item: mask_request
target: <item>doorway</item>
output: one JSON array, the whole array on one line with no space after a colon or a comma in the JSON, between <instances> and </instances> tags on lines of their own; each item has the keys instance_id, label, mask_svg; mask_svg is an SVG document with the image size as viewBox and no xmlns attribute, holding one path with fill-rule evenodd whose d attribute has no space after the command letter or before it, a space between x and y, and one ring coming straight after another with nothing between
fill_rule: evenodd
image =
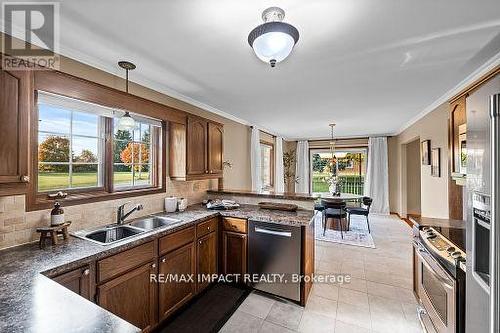
<instances>
[{"instance_id":1,"label":"doorway","mask_svg":"<svg viewBox=\"0 0 500 333\"><path fill-rule=\"evenodd\" d=\"M406 189L406 214L409 216L421 216L421 169L420 146L420 138L406 144Z\"/></svg>"}]
</instances>

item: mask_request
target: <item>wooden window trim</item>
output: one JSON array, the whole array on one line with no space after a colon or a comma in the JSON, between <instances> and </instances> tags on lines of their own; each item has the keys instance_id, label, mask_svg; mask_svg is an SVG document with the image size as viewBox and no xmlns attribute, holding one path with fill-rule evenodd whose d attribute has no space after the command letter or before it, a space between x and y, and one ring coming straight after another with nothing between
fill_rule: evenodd
<instances>
[{"instance_id":1,"label":"wooden window trim","mask_svg":"<svg viewBox=\"0 0 500 333\"><path fill-rule=\"evenodd\" d=\"M64 206L68 206L116 199L160 193L164 193L166 189L166 155L165 151L167 132L167 124L165 115L162 119L162 126L161 135L155 135L156 145L153 167L158 169L152 178L153 186L113 189L113 176L112 137L108 134L112 132L113 120L108 118L105 122L105 130L107 134L105 140L103 168L104 176L102 188L63 190L69 194L62 202ZM48 87L58 87L51 92L61 95L106 106L111 104L105 101L100 102L99 97L105 98L109 90L123 96L122 92L83 80L83 87L81 80L67 75L63 76L65 82L70 87L66 91L60 81L62 73L54 73L48 79L44 74L44 84L38 83L33 92L33 100L30 113L31 124L30 129L31 161L30 165L32 180L29 184L26 199L26 210L31 211L52 208L54 200L49 200L46 192L37 192L38 186L38 113L36 93L38 89L46 91L43 85L48 83ZM132 103L134 107L147 101L135 96L125 94L126 100ZM81 97L104 88L108 91L98 93L97 97L91 100ZM77 82L79 86L91 91L72 94L75 84L72 80ZM151 113L146 112L142 113L151 117ZM123 104L126 110L127 103ZM150 101L156 106L160 105ZM177 113L172 117L176 119Z\"/></svg>"},{"instance_id":2,"label":"wooden window trim","mask_svg":"<svg viewBox=\"0 0 500 333\"><path fill-rule=\"evenodd\" d=\"M262 140L260 140L260 144L263 145L267 146L271 148L271 159L270 163L271 173L270 171L271 178L271 182L270 187L273 188L274 188L275 184L275 160L274 143L272 143Z\"/></svg>"}]
</instances>

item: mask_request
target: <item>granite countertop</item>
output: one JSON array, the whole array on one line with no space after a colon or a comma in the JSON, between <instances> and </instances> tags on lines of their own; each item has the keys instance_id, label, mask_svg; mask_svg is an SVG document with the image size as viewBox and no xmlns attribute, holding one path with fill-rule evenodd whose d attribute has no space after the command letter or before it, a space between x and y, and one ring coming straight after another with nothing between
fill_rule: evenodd
<instances>
[{"instance_id":1,"label":"granite countertop","mask_svg":"<svg viewBox=\"0 0 500 333\"><path fill-rule=\"evenodd\" d=\"M222 194L240 196L245 196L260 197L278 199L296 200L305 201L313 201L317 199L317 196L314 196L309 193L296 193L284 192L262 191L254 191L240 190L225 189L221 190L210 190L206 192L212 194Z\"/></svg>"},{"instance_id":2,"label":"granite countertop","mask_svg":"<svg viewBox=\"0 0 500 333\"><path fill-rule=\"evenodd\" d=\"M44 275L52 276L84 265L99 259L173 232L185 227L219 215L231 217L249 218L260 221L299 226L311 224L314 211L300 210L293 212L272 211L260 209L256 206L244 205L238 209L227 211L211 211L200 205L193 205L183 212L161 214L179 219L181 222L152 230L114 244L102 245L74 237L57 246L39 249L37 242L11 248L0 251L0 332L140 332L138 328L58 284Z\"/></svg>"}]
</instances>

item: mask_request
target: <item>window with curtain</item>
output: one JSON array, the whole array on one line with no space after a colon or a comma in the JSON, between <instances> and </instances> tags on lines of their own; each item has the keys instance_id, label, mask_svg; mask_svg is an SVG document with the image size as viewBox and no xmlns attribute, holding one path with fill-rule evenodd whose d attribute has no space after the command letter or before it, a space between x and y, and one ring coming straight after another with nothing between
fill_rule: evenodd
<instances>
[{"instance_id":1,"label":"window with curtain","mask_svg":"<svg viewBox=\"0 0 500 333\"><path fill-rule=\"evenodd\" d=\"M114 192L147 188L156 188L160 186L159 175L161 166L160 149L162 123L158 120L132 114L137 126L128 132L117 128L119 118L124 112L95 104L39 91L37 96L38 118L38 131L37 144L38 150L37 193L48 193L60 191L77 193L96 191Z\"/></svg>"},{"instance_id":2,"label":"window with curtain","mask_svg":"<svg viewBox=\"0 0 500 333\"><path fill-rule=\"evenodd\" d=\"M337 174L340 181L341 192L363 195L363 191L366 172L367 152L367 148L341 148L335 150ZM310 149L311 188L313 193L324 193L329 192L329 185L328 180L331 174L331 152L327 149Z\"/></svg>"},{"instance_id":3,"label":"window with curtain","mask_svg":"<svg viewBox=\"0 0 500 333\"><path fill-rule=\"evenodd\" d=\"M274 185L274 147L271 143L261 142L260 146L261 154L261 172L262 190L271 190Z\"/></svg>"}]
</instances>

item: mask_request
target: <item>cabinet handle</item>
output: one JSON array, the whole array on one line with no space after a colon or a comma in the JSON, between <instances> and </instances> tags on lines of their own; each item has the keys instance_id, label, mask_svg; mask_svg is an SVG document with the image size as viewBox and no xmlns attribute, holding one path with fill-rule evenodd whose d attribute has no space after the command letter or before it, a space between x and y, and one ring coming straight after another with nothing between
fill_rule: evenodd
<instances>
[{"instance_id":1,"label":"cabinet handle","mask_svg":"<svg viewBox=\"0 0 500 333\"><path fill-rule=\"evenodd\" d=\"M206 170L205 173L208 173L208 170Z\"/></svg>"},{"instance_id":2,"label":"cabinet handle","mask_svg":"<svg viewBox=\"0 0 500 333\"><path fill-rule=\"evenodd\" d=\"M156 264L154 262L151 266L152 268L156 268Z\"/></svg>"},{"instance_id":3,"label":"cabinet handle","mask_svg":"<svg viewBox=\"0 0 500 333\"><path fill-rule=\"evenodd\" d=\"M30 177L26 175L22 175L20 178L21 181L26 183L27 182L31 181L30 180Z\"/></svg>"},{"instance_id":4,"label":"cabinet handle","mask_svg":"<svg viewBox=\"0 0 500 333\"><path fill-rule=\"evenodd\" d=\"M202 241L200 239L199 244L202 244Z\"/></svg>"},{"instance_id":5,"label":"cabinet handle","mask_svg":"<svg viewBox=\"0 0 500 333\"><path fill-rule=\"evenodd\" d=\"M160 261L163 263L167 262L166 261L166 259L164 258Z\"/></svg>"},{"instance_id":6,"label":"cabinet handle","mask_svg":"<svg viewBox=\"0 0 500 333\"><path fill-rule=\"evenodd\" d=\"M90 270L89 269L85 269L83 272L83 275L88 276L90 274Z\"/></svg>"},{"instance_id":7,"label":"cabinet handle","mask_svg":"<svg viewBox=\"0 0 500 333\"><path fill-rule=\"evenodd\" d=\"M210 230L210 226L209 227L208 225L207 230Z\"/></svg>"}]
</instances>

